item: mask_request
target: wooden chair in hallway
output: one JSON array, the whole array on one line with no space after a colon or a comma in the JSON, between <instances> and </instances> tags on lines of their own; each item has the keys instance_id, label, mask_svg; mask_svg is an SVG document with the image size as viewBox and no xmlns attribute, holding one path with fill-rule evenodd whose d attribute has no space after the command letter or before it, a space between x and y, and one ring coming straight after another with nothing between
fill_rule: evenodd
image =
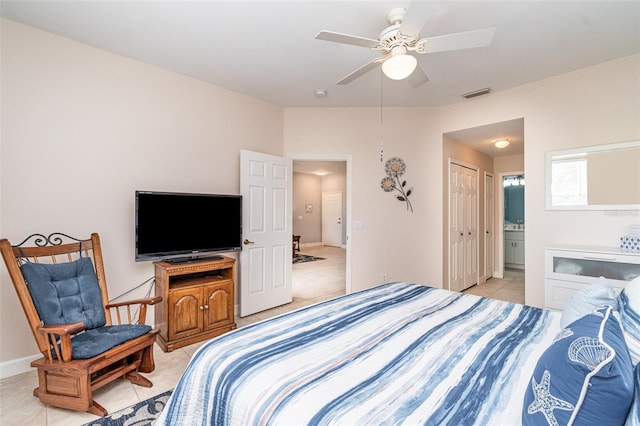
<instances>
[{"instance_id":1,"label":"wooden chair in hallway","mask_svg":"<svg viewBox=\"0 0 640 426\"><path fill-rule=\"evenodd\" d=\"M300 251L300 238L302 238L298 235L292 235L293 240L292 243L292 257L295 258L296 252L296 251Z\"/></svg>"},{"instance_id":2,"label":"wooden chair in hallway","mask_svg":"<svg viewBox=\"0 0 640 426\"><path fill-rule=\"evenodd\" d=\"M56 232L46 237L40 234L33 234L15 247L6 239L0 239L0 250L36 342L43 357L30 363L37 369L39 385L33 392L43 404L79 411L85 411L104 417L108 412L93 399L93 391L119 378L125 378L137 385L151 387L152 383L140 374L154 371L153 347L158 331L144 324L147 307L161 301L160 296L119 303L109 303L99 235L94 232L88 240L80 240ZM33 240L33 246L24 245Z\"/></svg>"}]
</instances>

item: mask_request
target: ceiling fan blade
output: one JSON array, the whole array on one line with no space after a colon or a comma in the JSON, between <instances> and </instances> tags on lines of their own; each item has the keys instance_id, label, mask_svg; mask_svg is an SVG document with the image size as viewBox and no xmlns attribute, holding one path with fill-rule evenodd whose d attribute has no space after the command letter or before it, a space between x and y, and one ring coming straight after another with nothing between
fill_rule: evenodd
<instances>
[{"instance_id":1,"label":"ceiling fan blade","mask_svg":"<svg viewBox=\"0 0 640 426\"><path fill-rule=\"evenodd\" d=\"M448 51L487 46L491 44L496 28L486 28L477 30L424 38L417 43L420 47L416 50L420 53L430 53Z\"/></svg>"},{"instance_id":2,"label":"ceiling fan blade","mask_svg":"<svg viewBox=\"0 0 640 426\"><path fill-rule=\"evenodd\" d=\"M378 63L383 61L386 57L381 57L373 60L367 63L358 69L346 76L336 83L338 85L345 85L360 77L370 71L377 67Z\"/></svg>"},{"instance_id":3,"label":"ceiling fan blade","mask_svg":"<svg viewBox=\"0 0 640 426\"><path fill-rule=\"evenodd\" d=\"M378 40L334 32L328 31L322 31L315 36L316 39L335 42L354 45L362 47L375 48L379 44Z\"/></svg>"},{"instance_id":4,"label":"ceiling fan blade","mask_svg":"<svg viewBox=\"0 0 640 426\"><path fill-rule=\"evenodd\" d=\"M434 2L419 0L412 0L407 8L405 16L400 27L400 32L405 35L410 36L415 36L419 35L428 19L434 13Z\"/></svg>"},{"instance_id":5,"label":"ceiling fan blade","mask_svg":"<svg viewBox=\"0 0 640 426\"><path fill-rule=\"evenodd\" d=\"M418 64L416 68L412 74L408 77L408 81L411 86L415 88L425 83L429 80L423 68Z\"/></svg>"}]
</instances>

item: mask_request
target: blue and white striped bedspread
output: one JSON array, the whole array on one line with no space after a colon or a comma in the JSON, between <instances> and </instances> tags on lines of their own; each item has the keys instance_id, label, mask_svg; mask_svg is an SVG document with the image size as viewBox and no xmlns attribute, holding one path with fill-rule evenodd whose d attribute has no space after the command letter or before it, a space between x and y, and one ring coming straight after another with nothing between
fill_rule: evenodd
<instances>
[{"instance_id":1,"label":"blue and white striped bedspread","mask_svg":"<svg viewBox=\"0 0 640 426\"><path fill-rule=\"evenodd\" d=\"M538 358L560 329L560 313L407 283L392 283L342 297L235 330L208 342L196 352L156 424L177 425L380 425L385 424L516 425L520 423L523 396Z\"/></svg>"}]
</instances>

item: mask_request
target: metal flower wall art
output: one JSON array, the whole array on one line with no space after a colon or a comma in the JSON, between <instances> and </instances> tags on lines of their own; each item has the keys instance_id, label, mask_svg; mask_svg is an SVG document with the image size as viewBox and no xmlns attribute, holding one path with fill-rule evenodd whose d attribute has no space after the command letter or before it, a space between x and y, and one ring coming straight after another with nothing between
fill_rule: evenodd
<instances>
[{"instance_id":1,"label":"metal flower wall art","mask_svg":"<svg viewBox=\"0 0 640 426\"><path fill-rule=\"evenodd\" d=\"M413 191L412 187L406 189L407 181L399 179L406 172L406 164L400 157L391 157L386 162L384 168L387 176L383 178L380 184L383 191L388 192L398 191L401 195L394 194L396 199L406 203L407 210L414 212L409 198Z\"/></svg>"}]
</instances>

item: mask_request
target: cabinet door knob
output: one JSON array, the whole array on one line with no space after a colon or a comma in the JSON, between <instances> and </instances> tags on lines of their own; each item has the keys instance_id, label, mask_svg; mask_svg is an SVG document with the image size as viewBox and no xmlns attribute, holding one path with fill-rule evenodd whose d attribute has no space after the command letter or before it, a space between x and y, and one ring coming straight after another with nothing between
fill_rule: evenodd
<instances>
[{"instance_id":1,"label":"cabinet door knob","mask_svg":"<svg viewBox=\"0 0 640 426\"><path fill-rule=\"evenodd\" d=\"M205 309L203 308L205 307L201 306L199 308L201 311Z\"/></svg>"},{"instance_id":2,"label":"cabinet door knob","mask_svg":"<svg viewBox=\"0 0 640 426\"><path fill-rule=\"evenodd\" d=\"M204 309L207 309L208 311L209 307L208 305L204 305Z\"/></svg>"}]
</instances>

